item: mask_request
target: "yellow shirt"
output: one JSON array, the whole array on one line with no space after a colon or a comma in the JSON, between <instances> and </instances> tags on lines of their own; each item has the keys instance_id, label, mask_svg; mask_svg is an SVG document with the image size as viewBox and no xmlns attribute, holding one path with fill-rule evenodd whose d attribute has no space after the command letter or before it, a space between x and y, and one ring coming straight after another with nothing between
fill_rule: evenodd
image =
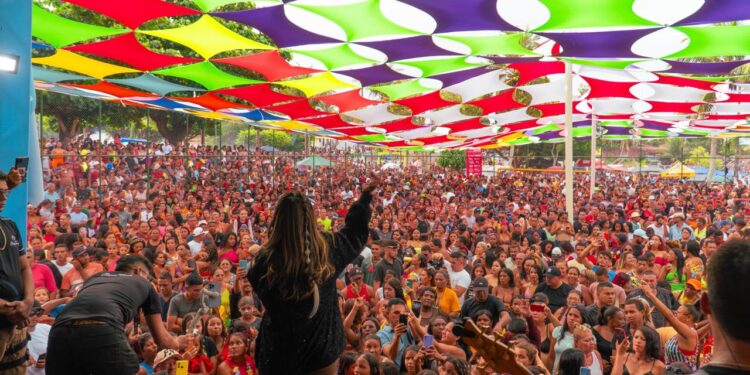
<instances>
[{"instance_id":1,"label":"yellow shirt","mask_svg":"<svg viewBox=\"0 0 750 375\"><path fill-rule=\"evenodd\" d=\"M457 294L450 288L446 287L442 293L438 292L438 304L439 308L443 313L447 314L451 314L456 312L460 312L461 308Z\"/></svg>"}]
</instances>

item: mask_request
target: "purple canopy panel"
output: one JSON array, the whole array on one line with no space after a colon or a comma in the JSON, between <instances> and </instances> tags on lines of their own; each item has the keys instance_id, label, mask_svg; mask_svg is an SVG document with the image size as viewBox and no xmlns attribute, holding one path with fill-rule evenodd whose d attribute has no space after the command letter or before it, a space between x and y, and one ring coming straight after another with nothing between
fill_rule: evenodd
<instances>
[{"instance_id":1,"label":"purple canopy panel","mask_svg":"<svg viewBox=\"0 0 750 375\"><path fill-rule=\"evenodd\" d=\"M358 69L337 71L336 73L345 75L359 80L363 87L379 83L383 83L398 80L412 78L401 74L392 69L385 64L381 64L365 68Z\"/></svg>"},{"instance_id":2,"label":"purple canopy panel","mask_svg":"<svg viewBox=\"0 0 750 375\"><path fill-rule=\"evenodd\" d=\"M564 49L559 56L564 56L584 58L621 58L642 57L631 52L631 46L639 39L657 30L656 28L651 28L647 29L627 30L602 32L548 33L539 33L537 34L555 41Z\"/></svg>"},{"instance_id":3,"label":"purple canopy panel","mask_svg":"<svg viewBox=\"0 0 750 375\"><path fill-rule=\"evenodd\" d=\"M660 122L648 120L641 120L639 121L643 124L640 128L655 130L667 131L670 127L671 129L671 124L663 122Z\"/></svg>"},{"instance_id":4,"label":"purple canopy panel","mask_svg":"<svg viewBox=\"0 0 750 375\"><path fill-rule=\"evenodd\" d=\"M437 27L434 33L441 33L461 31L494 30L519 31L519 29L511 25L501 18L497 12L496 1L482 0L463 0L460 2L440 0L403 0L401 1L418 8L431 15L437 22Z\"/></svg>"},{"instance_id":5,"label":"purple canopy panel","mask_svg":"<svg viewBox=\"0 0 750 375\"><path fill-rule=\"evenodd\" d=\"M326 36L313 33L305 29L300 27L288 20L285 14L283 5L259 8L235 12L222 12L212 13L212 15L254 27L269 36L276 44L280 48L310 44L342 42Z\"/></svg>"},{"instance_id":6,"label":"purple canopy panel","mask_svg":"<svg viewBox=\"0 0 750 375\"><path fill-rule=\"evenodd\" d=\"M682 20L676 23L676 25L685 25L708 24L723 22L745 20L750 19L750 7L747 0L710 0L705 2L699 10Z\"/></svg>"},{"instance_id":7,"label":"purple canopy panel","mask_svg":"<svg viewBox=\"0 0 750 375\"><path fill-rule=\"evenodd\" d=\"M356 42L358 44L376 49L386 54L390 62L420 57L431 56L436 56L451 55L455 53L440 48L433 43L431 35L420 35L406 38L381 41L367 42Z\"/></svg>"},{"instance_id":8,"label":"purple canopy panel","mask_svg":"<svg viewBox=\"0 0 750 375\"><path fill-rule=\"evenodd\" d=\"M535 136L538 137L540 141L546 141L554 139L561 138L559 131L551 131L543 133Z\"/></svg>"},{"instance_id":9,"label":"purple canopy panel","mask_svg":"<svg viewBox=\"0 0 750 375\"><path fill-rule=\"evenodd\" d=\"M482 67L478 67L464 70L441 74L428 77L428 78L440 80L443 84L442 87L444 88L465 81L469 79L488 72L488 70Z\"/></svg>"},{"instance_id":10,"label":"purple canopy panel","mask_svg":"<svg viewBox=\"0 0 750 375\"><path fill-rule=\"evenodd\" d=\"M632 134L630 132L631 128L627 127L619 126L611 126L609 127L605 127L606 131L606 135L615 135L619 136L628 135Z\"/></svg>"},{"instance_id":11,"label":"purple canopy panel","mask_svg":"<svg viewBox=\"0 0 750 375\"><path fill-rule=\"evenodd\" d=\"M671 65L671 69L666 72L671 73L702 74L727 74L734 69L745 64L750 63L750 60L742 60L726 62L714 62L708 63L690 62L686 62L671 60L663 60Z\"/></svg>"}]
</instances>

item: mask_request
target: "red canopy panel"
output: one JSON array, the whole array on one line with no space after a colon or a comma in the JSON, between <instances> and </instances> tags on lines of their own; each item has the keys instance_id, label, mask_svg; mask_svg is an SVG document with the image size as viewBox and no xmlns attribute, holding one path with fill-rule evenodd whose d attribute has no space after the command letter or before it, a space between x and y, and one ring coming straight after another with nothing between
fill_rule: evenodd
<instances>
[{"instance_id":1,"label":"red canopy panel","mask_svg":"<svg viewBox=\"0 0 750 375\"><path fill-rule=\"evenodd\" d=\"M295 119L310 117L314 116L327 115L328 113L316 110L310 106L309 102L306 99L293 102L267 107L265 109L282 113L288 115L290 118Z\"/></svg>"},{"instance_id":2,"label":"red canopy panel","mask_svg":"<svg viewBox=\"0 0 750 375\"><path fill-rule=\"evenodd\" d=\"M505 125L503 127L504 129L508 129L508 132L512 132L526 130L538 127L543 125L538 124L536 120L529 120L527 121L521 122Z\"/></svg>"},{"instance_id":3,"label":"red canopy panel","mask_svg":"<svg viewBox=\"0 0 750 375\"><path fill-rule=\"evenodd\" d=\"M201 12L189 8L176 5L166 1L158 0L139 0L117 1L87 0L65 0L68 2L94 11L103 14L112 18L131 29L135 29L148 20L164 17L195 15L201 14Z\"/></svg>"},{"instance_id":4,"label":"red canopy panel","mask_svg":"<svg viewBox=\"0 0 750 375\"><path fill-rule=\"evenodd\" d=\"M450 136L434 136L432 137L427 137L414 139L414 141L420 142L424 144L424 145L428 145L444 143L457 141L457 139L449 137Z\"/></svg>"},{"instance_id":5,"label":"red canopy panel","mask_svg":"<svg viewBox=\"0 0 750 375\"><path fill-rule=\"evenodd\" d=\"M377 126L377 128L384 129L386 133L392 133L401 131L405 131L414 130L420 128L421 126L412 123L412 117L408 117L399 120L388 123L382 124Z\"/></svg>"},{"instance_id":6,"label":"red canopy panel","mask_svg":"<svg viewBox=\"0 0 750 375\"><path fill-rule=\"evenodd\" d=\"M563 62L555 61L553 62L539 62L519 63L509 64L508 67L514 69L519 72L519 78L517 86L523 85L537 78L553 74L565 73L565 66Z\"/></svg>"},{"instance_id":7,"label":"red canopy panel","mask_svg":"<svg viewBox=\"0 0 750 375\"><path fill-rule=\"evenodd\" d=\"M513 100L514 89L503 90L500 94L487 98L473 101L466 103L477 106L483 109L483 113L486 114L497 112L502 112L523 107L525 106Z\"/></svg>"},{"instance_id":8,"label":"red canopy panel","mask_svg":"<svg viewBox=\"0 0 750 375\"><path fill-rule=\"evenodd\" d=\"M433 91L433 92L426 94L409 98L394 101L394 103L405 106L411 109L413 115L417 115L426 111L440 108L455 104L455 103L447 101L441 98L439 91Z\"/></svg>"},{"instance_id":9,"label":"red canopy panel","mask_svg":"<svg viewBox=\"0 0 750 375\"><path fill-rule=\"evenodd\" d=\"M245 56L231 57L213 60L211 61L241 67L262 74L267 80L271 82L291 77L321 72L318 70L293 66L288 63L284 58L280 56L277 50L271 51L263 52Z\"/></svg>"},{"instance_id":10,"label":"red canopy panel","mask_svg":"<svg viewBox=\"0 0 750 375\"><path fill-rule=\"evenodd\" d=\"M691 87L706 90L712 90L712 86L716 85L718 83L709 81L682 77L657 74L659 78L656 82L664 84L668 84L676 86L687 87Z\"/></svg>"},{"instance_id":11,"label":"red canopy panel","mask_svg":"<svg viewBox=\"0 0 750 375\"><path fill-rule=\"evenodd\" d=\"M170 99L192 103L197 104L213 111L231 108L240 108L247 109L252 107L242 104L229 101L224 99L213 93L206 93L194 98L172 97L167 97Z\"/></svg>"},{"instance_id":12,"label":"red canopy panel","mask_svg":"<svg viewBox=\"0 0 750 375\"><path fill-rule=\"evenodd\" d=\"M663 112L686 113L695 113L692 108L698 105L703 104L707 104L702 102L686 102L688 103L672 102L648 101L648 103L653 107L647 112Z\"/></svg>"},{"instance_id":13,"label":"red canopy panel","mask_svg":"<svg viewBox=\"0 0 750 375\"><path fill-rule=\"evenodd\" d=\"M542 104L531 106L541 111L541 117L547 117L561 115L565 114L565 103L550 103L546 104ZM576 109L576 105L580 102L573 101L573 109L572 113L576 113L578 114L583 113ZM617 115L618 117L622 117L622 115Z\"/></svg>"},{"instance_id":14,"label":"red canopy panel","mask_svg":"<svg viewBox=\"0 0 750 375\"><path fill-rule=\"evenodd\" d=\"M629 90L629 89L640 82L616 82L606 81L588 77L584 77L591 89L590 93L588 95L586 99L619 97L628 98L636 98Z\"/></svg>"},{"instance_id":15,"label":"red canopy panel","mask_svg":"<svg viewBox=\"0 0 750 375\"><path fill-rule=\"evenodd\" d=\"M449 128L451 133L455 133L459 132L479 129L488 127L481 123L479 118L474 118L448 124L440 125L440 127L445 128Z\"/></svg>"},{"instance_id":16,"label":"red canopy panel","mask_svg":"<svg viewBox=\"0 0 750 375\"><path fill-rule=\"evenodd\" d=\"M360 89L318 97L317 99L327 104L337 106L340 113L354 110L381 103L381 101L366 99L360 95Z\"/></svg>"},{"instance_id":17,"label":"red canopy panel","mask_svg":"<svg viewBox=\"0 0 750 375\"><path fill-rule=\"evenodd\" d=\"M349 123L342 120L338 114L332 114L334 115L323 116L311 118L307 118L302 121L313 124L321 127L328 130L336 128L341 128L350 127L354 125Z\"/></svg>"},{"instance_id":18,"label":"red canopy panel","mask_svg":"<svg viewBox=\"0 0 750 375\"><path fill-rule=\"evenodd\" d=\"M330 129L332 131L339 132L345 134L349 136L360 136L378 134L367 130L365 126L351 126L349 127Z\"/></svg>"},{"instance_id":19,"label":"red canopy panel","mask_svg":"<svg viewBox=\"0 0 750 375\"><path fill-rule=\"evenodd\" d=\"M269 84L265 83L264 84L260 84L241 87L217 90L217 93L233 96L244 99L258 107L264 107L294 100L299 100L299 97L282 94L272 90Z\"/></svg>"},{"instance_id":20,"label":"red canopy panel","mask_svg":"<svg viewBox=\"0 0 750 375\"><path fill-rule=\"evenodd\" d=\"M62 48L71 51L80 52L103 57L118 61L126 64L142 71L147 71L154 70L177 64L184 64L197 62L202 60L198 59L167 55L154 52L141 45L137 40L132 32L114 38L92 43Z\"/></svg>"},{"instance_id":21,"label":"red canopy panel","mask_svg":"<svg viewBox=\"0 0 750 375\"><path fill-rule=\"evenodd\" d=\"M62 84L59 86L68 87L72 87L90 90L114 96L119 98L138 97L156 98L159 96L145 92L127 88L105 81L101 81L95 84L89 84L85 85L81 84Z\"/></svg>"}]
</instances>

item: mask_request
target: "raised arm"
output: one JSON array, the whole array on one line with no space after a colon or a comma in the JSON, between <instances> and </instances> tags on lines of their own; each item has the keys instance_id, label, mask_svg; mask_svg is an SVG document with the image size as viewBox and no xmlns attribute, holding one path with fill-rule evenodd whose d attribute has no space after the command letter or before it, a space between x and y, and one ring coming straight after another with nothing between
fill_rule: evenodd
<instances>
[{"instance_id":1,"label":"raised arm","mask_svg":"<svg viewBox=\"0 0 750 375\"><path fill-rule=\"evenodd\" d=\"M651 300L656 308L665 318L668 322L677 332L682 339L686 341L686 346L689 348L695 348L698 341L698 333L693 329L679 320L667 306L663 302L659 300L654 291L651 290L647 285L642 288L645 296Z\"/></svg>"},{"instance_id":2,"label":"raised arm","mask_svg":"<svg viewBox=\"0 0 750 375\"><path fill-rule=\"evenodd\" d=\"M353 204L350 208L345 219L345 224L343 228L334 234L333 244L334 248L332 250L336 274L342 272L344 267L356 258L364 248L369 234L369 229L368 225L371 217L371 211L370 204L372 200L372 193L378 184L374 183L367 186L363 191L358 201Z\"/></svg>"}]
</instances>

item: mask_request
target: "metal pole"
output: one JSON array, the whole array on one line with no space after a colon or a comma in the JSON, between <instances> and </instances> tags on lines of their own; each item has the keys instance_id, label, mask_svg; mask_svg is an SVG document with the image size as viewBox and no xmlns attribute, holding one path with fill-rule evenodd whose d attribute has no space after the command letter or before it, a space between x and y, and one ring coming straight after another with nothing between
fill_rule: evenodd
<instances>
[{"instance_id":1,"label":"metal pole","mask_svg":"<svg viewBox=\"0 0 750 375\"><path fill-rule=\"evenodd\" d=\"M275 146L273 146L274 143L275 145L275 129L273 129L272 131L272 146L271 144L272 150L271 173L272 180L271 182L272 188L276 189L275 188L275 164L276 160L275 151L276 151Z\"/></svg>"},{"instance_id":2,"label":"metal pole","mask_svg":"<svg viewBox=\"0 0 750 375\"><path fill-rule=\"evenodd\" d=\"M683 173L684 153L684 146L685 140L683 139L681 139L680 159L679 164L680 162L680 181L682 178Z\"/></svg>"},{"instance_id":3,"label":"metal pole","mask_svg":"<svg viewBox=\"0 0 750 375\"><path fill-rule=\"evenodd\" d=\"M596 155L596 143L598 131L597 130L597 122L596 115L592 113L591 122L591 139L590 162L590 198L593 198L595 192L596 184L595 180L596 178L596 162L597 164Z\"/></svg>"},{"instance_id":4,"label":"metal pole","mask_svg":"<svg viewBox=\"0 0 750 375\"><path fill-rule=\"evenodd\" d=\"M565 203L568 219L572 223L574 219L573 206L573 154L573 149L572 100L572 68L570 63L566 61L565 64L565 148Z\"/></svg>"},{"instance_id":5,"label":"metal pole","mask_svg":"<svg viewBox=\"0 0 750 375\"><path fill-rule=\"evenodd\" d=\"M644 177L643 176L643 139L639 137L638 142L638 176L639 180Z\"/></svg>"},{"instance_id":6,"label":"metal pole","mask_svg":"<svg viewBox=\"0 0 750 375\"><path fill-rule=\"evenodd\" d=\"M251 161L249 149L250 147L250 141L251 127L249 123L247 125L247 131L246 142L247 146L246 151L247 173L249 180L251 177Z\"/></svg>"},{"instance_id":7,"label":"metal pole","mask_svg":"<svg viewBox=\"0 0 750 375\"><path fill-rule=\"evenodd\" d=\"M44 100L43 102L44 95L39 95L40 101L40 110L39 115L40 133L40 137L43 141L44 137L44 131L43 116Z\"/></svg>"},{"instance_id":8,"label":"metal pole","mask_svg":"<svg viewBox=\"0 0 750 375\"><path fill-rule=\"evenodd\" d=\"M99 101L99 138L99 142L97 148L97 153L99 161L98 186L97 189L97 195L101 195L101 188L102 162L101 158L102 136L102 101ZM90 171L90 164L89 169Z\"/></svg>"}]
</instances>

